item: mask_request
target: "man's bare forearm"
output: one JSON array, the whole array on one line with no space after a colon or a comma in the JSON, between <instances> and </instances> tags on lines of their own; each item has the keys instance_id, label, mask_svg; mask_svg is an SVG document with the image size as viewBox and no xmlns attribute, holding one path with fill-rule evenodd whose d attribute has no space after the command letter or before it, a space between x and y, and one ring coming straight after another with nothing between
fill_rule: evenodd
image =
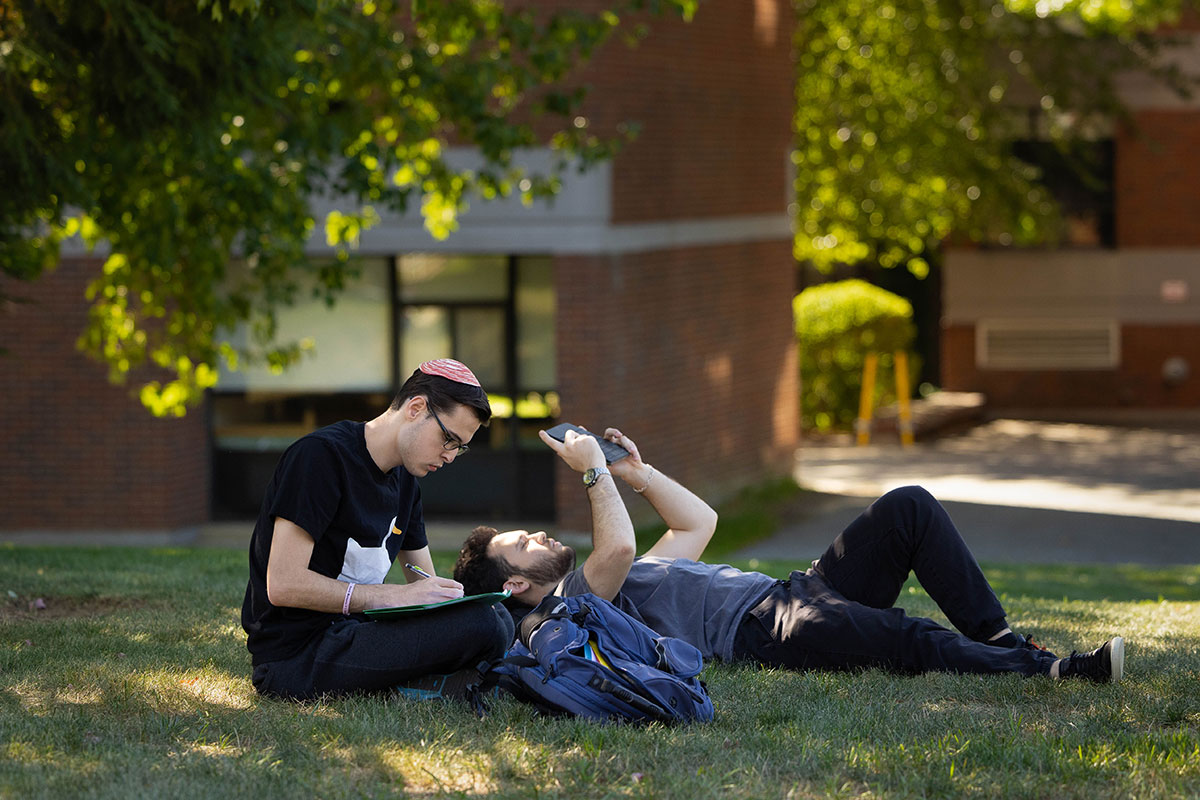
<instances>
[{"instance_id":1,"label":"man's bare forearm","mask_svg":"<svg viewBox=\"0 0 1200 800\"><path fill-rule=\"evenodd\" d=\"M636 488L643 488L642 496L648 500L668 527L681 532L706 532L710 536L717 520L717 513L700 497L667 475L647 465L648 474L643 478L633 478L628 483Z\"/></svg>"},{"instance_id":2,"label":"man's bare forearm","mask_svg":"<svg viewBox=\"0 0 1200 800\"><path fill-rule=\"evenodd\" d=\"M646 464L645 469L627 479L630 485L642 489L641 493L651 504L668 527L668 531L647 551L646 555L699 560L714 532L718 518L716 511L689 489Z\"/></svg>"},{"instance_id":3,"label":"man's bare forearm","mask_svg":"<svg viewBox=\"0 0 1200 800\"><path fill-rule=\"evenodd\" d=\"M351 592L349 583L319 574L309 569L308 565L314 546L314 540L305 530L284 518L276 518L267 567L266 584L268 599L273 605L300 608L329 613L336 613L345 610L356 612L374 608L424 603L455 598L462 595L462 586L454 580L438 577L423 579L411 584L357 584Z\"/></svg>"},{"instance_id":4,"label":"man's bare forearm","mask_svg":"<svg viewBox=\"0 0 1200 800\"><path fill-rule=\"evenodd\" d=\"M587 491L591 509L593 528L593 551L584 564L584 574L593 592L606 599L612 599L620 589L632 564L636 549L636 544L632 522L613 478L609 476L603 476Z\"/></svg>"},{"instance_id":5,"label":"man's bare forearm","mask_svg":"<svg viewBox=\"0 0 1200 800\"><path fill-rule=\"evenodd\" d=\"M591 508L594 553L633 553L636 547L634 531L628 511L618 491L612 475L600 478L594 486L587 490Z\"/></svg>"}]
</instances>

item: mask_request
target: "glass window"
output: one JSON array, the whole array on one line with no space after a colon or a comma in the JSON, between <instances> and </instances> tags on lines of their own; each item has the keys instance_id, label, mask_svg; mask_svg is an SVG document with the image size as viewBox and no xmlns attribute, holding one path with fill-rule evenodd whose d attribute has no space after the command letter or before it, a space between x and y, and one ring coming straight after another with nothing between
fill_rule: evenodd
<instances>
[{"instance_id":1,"label":"glass window","mask_svg":"<svg viewBox=\"0 0 1200 800\"><path fill-rule=\"evenodd\" d=\"M449 310L443 306L409 306L404 308L402 316L400 374L404 380L424 361L447 357L453 352Z\"/></svg>"},{"instance_id":2,"label":"glass window","mask_svg":"<svg viewBox=\"0 0 1200 800\"><path fill-rule=\"evenodd\" d=\"M507 340L504 308L467 308L459 308L455 314L455 342L454 357L469 365L484 387L492 391L506 391L508 384L505 353Z\"/></svg>"},{"instance_id":3,"label":"glass window","mask_svg":"<svg viewBox=\"0 0 1200 800\"><path fill-rule=\"evenodd\" d=\"M1025 140L1013 143L1013 153L1024 161L1037 167L1041 173L1040 182L1048 189L1060 206L1063 218L1062 245L1084 247L1115 247L1114 150L1112 140L1082 141L1072 143L1069 150L1065 152L1053 141Z\"/></svg>"},{"instance_id":4,"label":"glass window","mask_svg":"<svg viewBox=\"0 0 1200 800\"><path fill-rule=\"evenodd\" d=\"M277 392L388 391L392 377L392 355L389 335L391 314L388 279L389 261L380 259L361 259L361 275L350 279L332 307L311 295L311 286L301 286L296 303L277 312L279 342L310 341L313 347L298 362L279 374L274 374L264 365L246 365L236 371L222 369L217 389ZM228 338L234 346L246 346L250 334L243 325Z\"/></svg>"},{"instance_id":5,"label":"glass window","mask_svg":"<svg viewBox=\"0 0 1200 800\"><path fill-rule=\"evenodd\" d=\"M536 434L560 414L556 369L556 299L551 258L535 257L415 254L386 259L361 259L362 277L351 281L332 309L302 290L299 304L279 313L280 340L312 338L316 349L299 364L277 376L262 368L224 374L212 397L214 515L239 518L255 514L280 452L303 433L342 419L368 420L388 406L395 388L394 379L405 380L422 361L448 356L468 363L489 393L494 415L492 424L473 438L471 456L455 469L422 481L425 509L437 513L504 513L514 518L553 513L552 484L555 459ZM239 331L234 344L246 343L246 331ZM490 485L490 493L475 490Z\"/></svg>"},{"instance_id":6,"label":"glass window","mask_svg":"<svg viewBox=\"0 0 1200 800\"><path fill-rule=\"evenodd\" d=\"M398 259L397 270L401 303L506 301L508 297L507 256L452 256L425 254L403 255Z\"/></svg>"},{"instance_id":7,"label":"glass window","mask_svg":"<svg viewBox=\"0 0 1200 800\"><path fill-rule=\"evenodd\" d=\"M556 316L556 297L553 284L552 263L550 257L530 257L519 260L515 302L517 326L516 337L516 355L519 389L523 391L545 391L557 387L555 322Z\"/></svg>"}]
</instances>

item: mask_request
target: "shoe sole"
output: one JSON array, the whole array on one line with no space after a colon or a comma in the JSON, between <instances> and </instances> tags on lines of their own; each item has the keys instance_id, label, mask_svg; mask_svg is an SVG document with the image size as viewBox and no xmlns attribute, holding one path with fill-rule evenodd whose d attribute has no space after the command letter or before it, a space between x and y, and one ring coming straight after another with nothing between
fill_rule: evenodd
<instances>
[{"instance_id":1,"label":"shoe sole","mask_svg":"<svg viewBox=\"0 0 1200 800\"><path fill-rule=\"evenodd\" d=\"M1111 675L1110 682L1116 682L1121 680L1123 676L1124 660L1124 642L1122 637L1119 636L1112 639L1109 654Z\"/></svg>"}]
</instances>

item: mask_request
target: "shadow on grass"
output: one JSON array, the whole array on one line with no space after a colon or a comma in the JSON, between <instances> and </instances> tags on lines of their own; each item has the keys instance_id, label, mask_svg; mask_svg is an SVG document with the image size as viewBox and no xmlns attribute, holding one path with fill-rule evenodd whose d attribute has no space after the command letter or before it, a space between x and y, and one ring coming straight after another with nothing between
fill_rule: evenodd
<instances>
[{"instance_id":1,"label":"shadow on grass","mask_svg":"<svg viewBox=\"0 0 1200 800\"><path fill-rule=\"evenodd\" d=\"M1200 755L1194 736L1200 725L1200 635L1196 617L1200 567L1164 569L985 565L1020 630L1031 629L1056 648L1091 647L1113 632L1127 636L1129 680L1115 686L998 676L783 672L750 666L711 664L704 673L719 712L712 724L677 728L612 726L572 719L543 719L511 700L494 701L492 715L480 721L462 707L382 696L295 704L255 696L237 609L245 586L245 554L237 552L16 548L0 556L0 591L64 601L64 609L107 608L107 612L45 616L25 612L0 621L0 796L43 797L439 796L548 797L771 797L796 796L1054 797L1200 796ZM925 593L910 582L899 601L910 613L932 616L938 611ZM767 574L786 575L792 565L758 564ZM109 603L118 596L137 600L125 605Z\"/></svg>"},{"instance_id":2,"label":"shadow on grass","mask_svg":"<svg viewBox=\"0 0 1200 800\"><path fill-rule=\"evenodd\" d=\"M79 671L109 636L122 637L145 618L89 633L83 653L57 673L40 663L21 664L0 693L5 758L0 766L0 795L43 797L367 796L618 797L783 797L793 788L799 796L891 796L958 797L982 793L993 797L1064 796L1117 797L1143 793L1145 779L1180 797L1200 787L1200 761L1193 736L1200 708L1185 688L1199 676L1179 654L1200 652L1200 637L1191 635L1145 662L1141 650L1133 682L1110 687L1003 676L925 675L899 678L876 670L858 673L799 673L742 665L710 665L704 674L719 710L714 724L673 728L604 725L575 719L544 719L511 700L493 700L491 716L479 721L463 707L383 696L294 703L257 698L248 684L248 659L228 655L241 644L216 618L197 630L190 620L170 630L180 649L155 640L118 663L93 655L90 675ZM1129 624L1147 628L1159 623L1153 610L1134 605ZM80 683L60 683L79 674Z\"/></svg>"}]
</instances>

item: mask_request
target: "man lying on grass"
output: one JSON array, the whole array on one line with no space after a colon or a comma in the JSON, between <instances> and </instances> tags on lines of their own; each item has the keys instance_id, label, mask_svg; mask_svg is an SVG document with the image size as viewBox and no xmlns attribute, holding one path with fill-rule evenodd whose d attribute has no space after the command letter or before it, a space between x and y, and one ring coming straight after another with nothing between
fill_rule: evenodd
<instances>
[{"instance_id":1,"label":"man lying on grass","mask_svg":"<svg viewBox=\"0 0 1200 800\"><path fill-rule=\"evenodd\" d=\"M793 571L787 580L699 561L717 523L717 513L693 493L643 461L634 442L612 427L604 437L626 448L631 454L608 467L595 438L568 432L561 444L541 431L541 437L572 469L583 474L593 520L593 552L577 570L573 549L541 533L478 527L464 544L453 573L468 593L511 590L515 602L532 608L549 594L568 595L590 592L608 599L659 632L691 642L707 656L729 661L746 660L795 669L847 669L875 667L906 674L934 671L1082 677L1102 683L1122 678L1125 643L1117 636L1092 652L1061 658L1009 629L1006 614L946 511L929 493L918 487L900 488L881 497L843 531L808 571ZM641 557L636 559L633 526L613 479L618 476L651 503L670 529ZM926 618L911 617L894 605L911 570L958 631L951 631Z\"/></svg>"}]
</instances>

